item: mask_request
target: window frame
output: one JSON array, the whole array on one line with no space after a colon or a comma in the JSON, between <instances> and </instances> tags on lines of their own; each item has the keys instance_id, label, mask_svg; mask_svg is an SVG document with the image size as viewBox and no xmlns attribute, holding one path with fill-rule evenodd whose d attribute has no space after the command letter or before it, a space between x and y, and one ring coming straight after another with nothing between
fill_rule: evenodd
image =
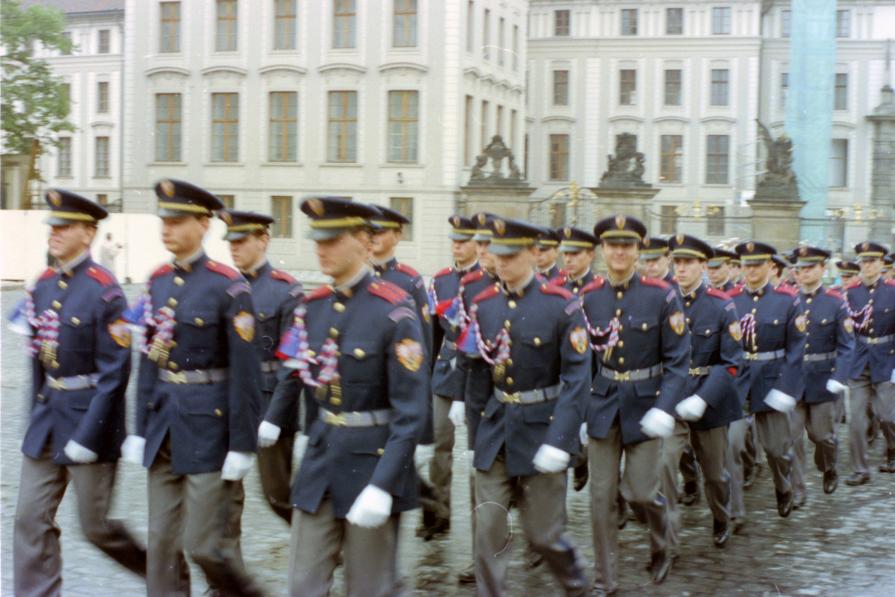
<instances>
[{"instance_id":1,"label":"window frame","mask_svg":"<svg viewBox=\"0 0 895 597\"><path fill-rule=\"evenodd\" d=\"M387 91L387 136L386 158L388 163L419 163L419 152L420 94L418 90L408 90L395 89ZM397 147L392 143L394 132L393 128L397 128L400 132L401 142L399 146L400 152L399 158L392 151ZM401 108L400 115L392 112L392 97L400 97Z\"/></svg>"},{"instance_id":2,"label":"window frame","mask_svg":"<svg viewBox=\"0 0 895 597\"><path fill-rule=\"evenodd\" d=\"M182 162L182 139L183 99L181 93L155 93L155 133L156 137L155 156L155 162ZM168 119L161 120L161 100L167 103ZM159 151L159 143L162 138L166 139L164 145L166 150L164 157ZM173 116L174 110L171 109L173 104L176 104L176 120ZM165 133L162 133L161 126L165 126Z\"/></svg>"},{"instance_id":3,"label":"window frame","mask_svg":"<svg viewBox=\"0 0 895 597\"><path fill-rule=\"evenodd\" d=\"M660 153L659 184L682 184L684 181L684 136L681 134L660 134ZM665 141L667 138L671 143L666 149ZM678 144L673 144L674 139L679 140Z\"/></svg>"},{"instance_id":4,"label":"window frame","mask_svg":"<svg viewBox=\"0 0 895 597\"><path fill-rule=\"evenodd\" d=\"M297 91L285 90L274 90L268 92L268 162L279 163L294 163L298 161L298 134L299 100ZM275 116L275 105L279 108L280 116Z\"/></svg>"},{"instance_id":5,"label":"window frame","mask_svg":"<svg viewBox=\"0 0 895 597\"><path fill-rule=\"evenodd\" d=\"M327 163L357 163L359 150L358 146L359 120L359 95L357 90L336 90L327 91ZM334 94L338 94L342 99L340 106L343 115L335 116L333 112L333 102ZM331 137L334 125L337 129L337 143L335 149L331 145ZM349 154L353 148L353 155ZM353 116L349 115L353 111Z\"/></svg>"},{"instance_id":6,"label":"window frame","mask_svg":"<svg viewBox=\"0 0 895 597\"><path fill-rule=\"evenodd\" d=\"M418 29L419 21L418 8L418 0L393 0L392 35L392 48L414 48L418 46ZM410 43L398 43L398 32L402 30L405 35L412 34L412 39ZM411 8L403 6L406 2ZM400 30L399 23L401 24Z\"/></svg>"},{"instance_id":7,"label":"window frame","mask_svg":"<svg viewBox=\"0 0 895 597\"><path fill-rule=\"evenodd\" d=\"M159 53L181 53L181 1L177 0L167 0L159 3L159 22L160 26L159 37ZM166 14L167 9L176 9L176 15Z\"/></svg>"},{"instance_id":8,"label":"window frame","mask_svg":"<svg viewBox=\"0 0 895 597\"><path fill-rule=\"evenodd\" d=\"M566 133L549 133L548 138L549 159L548 162L548 179L552 182L561 182L570 180L570 171L571 167L570 156L570 134ZM564 141L564 147L556 145L559 140Z\"/></svg>"},{"instance_id":9,"label":"window frame","mask_svg":"<svg viewBox=\"0 0 895 597\"><path fill-rule=\"evenodd\" d=\"M240 126L239 110L240 106L239 92L213 92L211 96L212 109L211 114L211 163L238 163L240 156L239 130ZM220 125L222 146L219 153L215 148L216 129ZM216 98L223 98L223 116L218 116L215 107ZM218 154L222 156L220 159L216 158Z\"/></svg>"},{"instance_id":10,"label":"window frame","mask_svg":"<svg viewBox=\"0 0 895 597\"><path fill-rule=\"evenodd\" d=\"M298 0L273 0L273 51L293 51L297 49L297 29L298 8L297 4Z\"/></svg>"}]
</instances>

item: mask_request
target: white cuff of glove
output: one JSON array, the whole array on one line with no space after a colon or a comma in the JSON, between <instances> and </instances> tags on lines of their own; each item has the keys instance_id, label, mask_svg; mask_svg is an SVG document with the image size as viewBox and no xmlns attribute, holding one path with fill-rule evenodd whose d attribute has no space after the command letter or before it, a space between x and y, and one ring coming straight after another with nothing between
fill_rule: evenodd
<instances>
[{"instance_id":1,"label":"white cuff of glove","mask_svg":"<svg viewBox=\"0 0 895 597\"><path fill-rule=\"evenodd\" d=\"M430 462L434 455L434 444L430 444L424 445L418 444L415 449L414 456L414 462L417 469L422 468Z\"/></svg>"},{"instance_id":2,"label":"white cuff of glove","mask_svg":"<svg viewBox=\"0 0 895 597\"><path fill-rule=\"evenodd\" d=\"M465 403L461 401L453 401L449 409L448 418L455 427L459 427L465 425Z\"/></svg>"},{"instance_id":3,"label":"white cuff of glove","mask_svg":"<svg viewBox=\"0 0 895 597\"><path fill-rule=\"evenodd\" d=\"M697 421L702 417L707 407L706 401L694 394L684 399L676 405L675 410L680 417L687 421Z\"/></svg>"},{"instance_id":4,"label":"white cuff of glove","mask_svg":"<svg viewBox=\"0 0 895 597\"><path fill-rule=\"evenodd\" d=\"M146 439L136 435L128 435L121 446L121 458L127 462L139 465L143 464Z\"/></svg>"},{"instance_id":5,"label":"white cuff of glove","mask_svg":"<svg viewBox=\"0 0 895 597\"><path fill-rule=\"evenodd\" d=\"M659 437L663 438L668 437L672 434L675 426L675 421L673 416L658 408L652 407L647 412L641 420L640 425L641 429L647 436L655 438Z\"/></svg>"},{"instance_id":6,"label":"white cuff of glove","mask_svg":"<svg viewBox=\"0 0 895 597\"><path fill-rule=\"evenodd\" d=\"M787 413L791 411L795 408L796 404L795 398L776 389L771 389L765 398L766 404L778 412Z\"/></svg>"},{"instance_id":7,"label":"white cuff of glove","mask_svg":"<svg viewBox=\"0 0 895 597\"><path fill-rule=\"evenodd\" d=\"M221 470L221 479L228 481L239 481L243 479L249 471L252 465L254 458L254 454L249 452L238 452L230 451L227 454Z\"/></svg>"},{"instance_id":8,"label":"white cuff of glove","mask_svg":"<svg viewBox=\"0 0 895 597\"><path fill-rule=\"evenodd\" d=\"M73 440L69 440L64 447L63 451L68 458L74 462L79 463L91 463L97 460L98 454L76 442Z\"/></svg>"},{"instance_id":9,"label":"white cuff of glove","mask_svg":"<svg viewBox=\"0 0 895 597\"><path fill-rule=\"evenodd\" d=\"M386 522L391 514L392 504L392 495L373 485L367 485L358 496L351 507L345 519L352 524L365 528L372 528L380 526Z\"/></svg>"},{"instance_id":10,"label":"white cuff of glove","mask_svg":"<svg viewBox=\"0 0 895 597\"><path fill-rule=\"evenodd\" d=\"M579 430L579 440L582 445L587 445L589 441L589 437L587 427L587 423L582 423L582 424Z\"/></svg>"},{"instance_id":11,"label":"white cuff of glove","mask_svg":"<svg viewBox=\"0 0 895 597\"><path fill-rule=\"evenodd\" d=\"M267 448L273 446L278 441L281 431L280 427L267 421L262 421L258 429L258 447Z\"/></svg>"},{"instance_id":12,"label":"white cuff of glove","mask_svg":"<svg viewBox=\"0 0 895 597\"><path fill-rule=\"evenodd\" d=\"M833 379L829 379L826 384L826 389L828 392L836 394L844 392L847 388L847 386Z\"/></svg>"},{"instance_id":13,"label":"white cuff of glove","mask_svg":"<svg viewBox=\"0 0 895 597\"><path fill-rule=\"evenodd\" d=\"M536 469L542 473L556 473L564 471L568 466L571 457L569 453L548 444L542 444L533 458L533 463Z\"/></svg>"},{"instance_id":14,"label":"white cuff of glove","mask_svg":"<svg viewBox=\"0 0 895 597\"><path fill-rule=\"evenodd\" d=\"M890 377L890 381L891 383L895 383L895 370L894 368Z\"/></svg>"}]
</instances>

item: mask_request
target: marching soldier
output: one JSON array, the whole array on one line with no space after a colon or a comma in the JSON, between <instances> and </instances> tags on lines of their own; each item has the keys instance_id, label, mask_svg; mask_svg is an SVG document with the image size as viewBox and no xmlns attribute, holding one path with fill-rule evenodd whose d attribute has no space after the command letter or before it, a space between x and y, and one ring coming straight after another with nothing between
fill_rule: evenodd
<instances>
[{"instance_id":1,"label":"marching soldier","mask_svg":"<svg viewBox=\"0 0 895 597\"><path fill-rule=\"evenodd\" d=\"M702 276L713 251L708 244L694 237L680 234L670 239L669 246L674 263L676 277L680 283L686 319L691 332L691 362L683 400L676 405L676 413L689 423L690 440L704 477L704 492L713 517L713 540L716 547L724 547L730 535L730 477L725 468L729 424L743 417L742 404L734 388L734 383L742 357L742 334L734 304L725 293L702 283ZM672 496L668 496L670 505L674 502Z\"/></svg>"},{"instance_id":2,"label":"marching soldier","mask_svg":"<svg viewBox=\"0 0 895 597\"><path fill-rule=\"evenodd\" d=\"M549 281L559 276L563 273L557 262L560 239L560 232L549 228L544 228L538 238L536 246L538 250L537 254L536 263L537 272L542 276Z\"/></svg>"},{"instance_id":3,"label":"marching soldier","mask_svg":"<svg viewBox=\"0 0 895 597\"><path fill-rule=\"evenodd\" d=\"M743 283L742 263L738 254L736 257L731 258L729 262L730 280L734 286L742 285Z\"/></svg>"},{"instance_id":4,"label":"marching soldier","mask_svg":"<svg viewBox=\"0 0 895 597\"><path fill-rule=\"evenodd\" d=\"M87 540L130 571L146 577L146 553L123 523L109 517L120 445L125 435L125 394L130 372L130 333L122 314L127 306L124 295L113 274L93 261L89 251L97 232L97 223L109 215L102 206L77 194L56 188L45 195L50 211L46 222L50 225L49 252L58 265L45 271L28 293L25 310L32 369L31 410L22 448L23 458L16 509L13 550L16 595L57 595L62 593L62 558L55 514L70 481L77 496L79 521Z\"/></svg>"},{"instance_id":5,"label":"marching soldier","mask_svg":"<svg viewBox=\"0 0 895 597\"><path fill-rule=\"evenodd\" d=\"M302 388L291 371L280 371L280 363L275 354L281 336L292 325L293 313L303 296L302 285L286 272L272 267L266 254L270 238L269 227L274 221L269 215L231 210L219 212L219 216L227 225L227 232L224 238L229 242L232 259L237 268L250 284L256 324L254 343L261 360L262 382L262 397L261 412L266 414L275 393L286 392L298 395ZM298 431L298 401L290 403L289 410L276 416L280 424L276 430L265 426L259 433L258 465L263 493L273 511L287 523L291 522L292 509L289 498L295 433Z\"/></svg>"},{"instance_id":6,"label":"marching soldier","mask_svg":"<svg viewBox=\"0 0 895 597\"><path fill-rule=\"evenodd\" d=\"M834 287L832 289L844 292L847 287L860 273L860 266L855 262L839 260L835 264L840 276L840 284Z\"/></svg>"},{"instance_id":7,"label":"marching soldier","mask_svg":"<svg viewBox=\"0 0 895 597\"><path fill-rule=\"evenodd\" d=\"M650 533L650 571L654 583L662 583L673 562L667 545L668 525L666 501L660 490L660 466L661 438L670 436L675 426L674 409L682 394L689 364L689 335L677 290L662 280L638 276L636 272L639 245L645 234L645 226L634 218L617 215L598 222L593 233L600 241L609 279L596 278L581 291L586 322L598 359L586 411L586 435L591 484L591 519L596 565L596 590L610 595L618 590L617 569L617 499L622 453L625 460L624 476L630 492L631 504L645 513Z\"/></svg>"},{"instance_id":8,"label":"marching soldier","mask_svg":"<svg viewBox=\"0 0 895 597\"><path fill-rule=\"evenodd\" d=\"M174 255L174 261L157 269L149 279L142 325L144 329L144 345L139 372L136 436L128 436L121 450L130 461L140 462L149 469L148 482L149 533L147 590L150 595L190 594L190 575L184 552L201 568L212 588L247 595L260 595L260 590L245 570L240 551L239 525L244 499L243 479L253 464L260 408L261 364L255 345L255 311L248 282L235 270L209 258L201 247L213 213L225 207L215 195L187 182L164 179L155 186L165 248Z\"/></svg>"},{"instance_id":9,"label":"marching soldier","mask_svg":"<svg viewBox=\"0 0 895 597\"><path fill-rule=\"evenodd\" d=\"M293 517L290 548L289 587L290 595L329 595L333 572L340 560L344 561L348 594L390 595L398 592L397 543L400 514L418 505L417 476L413 463L415 446L424 432L428 410L428 368L417 308L409 295L394 284L373 276L366 262L370 244L370 232L379 213L370 206L338 198L310 198L300 208L311 219L309 237L316 242L321 271L333 281L308 295L305 304L296 311L293 326L281 345L280 354L291 357L303 383L318 405L319 414L308 430L308 447L292 488ZM278 394L273 401L296 400L294 395Z\"/></svg>"},{"instance_id":10,"label":"marching soldier","mask_svg":"<svg viewBox=\"0 0 895 597\"><path fill-rule=\"evenodd\" d=\"M538 228L523 222L494 218L491 225L493 234L490 250L497 257L496 268L502 284L489 286L475 298L471 318L481 356L491 367L494 390L484 409L476 435L474 462L476 470L476 531L475 568L479 595L502 595L510 551L504 548L508 537L507 514L512 501L520 508L523 530L534 549L539 552L567 595L584 595L588 588L578 551L564 532L565 520L566 471L572 455L579 451L580 403L586 399L590 367L590 353L579 301L571 293L550 284L534 273Z\"/></svg>"},{"instance_id":11,"label":"marching soldier","mask_svg":"<svg viewBox=\"0 0 895 597\"><path fill-rule=\"evenodd\" d=\"M857 340L849 381L851 403L849 434L851 464L854 472L845 482L850 486L862 485L870 480L867 458L867 404L871 403L886 441L886 461L878 467L880 472L895 473L895 356L895 281L882 279L883 258L887 253L885 246L872 242L862 242L855 247L861 270L860 279L852 282L847 288L847 298Z\"/></svg>"},{"instance_id":12,"label":"marching soldier","mask_svg":"<svg viewBox=\"0 0 895 597\"><path fill-rule=\"evenodd\" d=\"M578 294L580 290L594 279L594 275L591 269L595 254L596 238L588 232L572 227L567 227L561 230L561 240L559 251L563 256L565 268L560 271L559 275L549 280L551 284L563 287L574 294Z\"/></svg>"},{"instance_id":13,"label":"marching soldier","mask_svg":"<svg viewBox=\"0 0 895 597\"><path fill-rule=\"evenodd\" d=\"M664 280L671 285L676 288L677 284L671 269L671 260L669 256L669 241L658 237L645 237L641 243L640 252L640 258L642 265L642 272L645 276Z\"/></svg>"},{"instance_id":14,"label":"marching soldier","mask_svg":"<svg viewBox=\"0 0 895 597\"><path fill-rule=\"evenodd\" d=\"M800 298L807 322L805 352L803 364L805 381L804 397L797 405L791 417L792 435L795 442L795 460L793 464L794 507L801 507L805 500L804 468L805 456L802 438L806 428L810 439L815 446L814 463L823 475L823 491L828 494L835 492L838 481L836 466L838 445L835 420L836 402L846 389L854 350L853 321L849 318L847 304L840 293L824 288L822 278L830 252L814 247L802 247L796 251L796 266L801 287Z\"/></svg>"},{"instance_id":15,"label":"marching soldier","mask_svg":"<svg viewBox=\"0 0 895 597\"><path fill-rule=\"evenodd\" d=\"M774 266L772 258L776 253L775 247L759 242L746 242L735 246L745 269L745 284L730 293L737 310L743 335L744 358L743 373L736 378L740 394L748 401L748 409L753 416L759 442L764 448L774 480L778 513L782 517L789 517L793 504L793 489L791 481L792 449L789 421L789 415L802 391L802 358L804 353L806 321L801 311L797 292L785 286L774 288L770 281ZM737 426L736 430L744 433L732 433L731 452L735 454L745 449L745 434L748 430ZM732 471L735 484L742 478L740 471ZM741 519L736 526L741 527Z\"/></svg>"},{"instance_id":16,"label":"marching soldier","mask_svg":"<svg viewBox=\"0 0 895 597\"><path fill-rule=\"evenodd\" d=\"M725 292L731 291L735 286L732 280L730 263L734 259L739 257L733 252L719 247L713 248L713 254L707 262L707 276L712 287Z\"/></svg>"}]
</instances>

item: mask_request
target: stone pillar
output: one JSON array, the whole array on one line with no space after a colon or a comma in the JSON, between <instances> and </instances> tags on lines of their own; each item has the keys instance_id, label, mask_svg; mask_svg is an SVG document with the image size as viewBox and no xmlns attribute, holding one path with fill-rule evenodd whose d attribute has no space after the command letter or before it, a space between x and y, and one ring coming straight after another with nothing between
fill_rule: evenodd
<instances>
[{"instance_id":1,"label":"stone pillar","mask_svg":"<svg viewBox=\"0 0 895 597\"><path fill-rule=\"evenodd\" d=\"M889 84L882 88L882 102L867 119L873 123L873 156L871 182L870 207L879 215L871 221L870 238L888 245L893 244L893 219L895 219L895 171L895 93Z\"/></svg>"},{"instance_id":2,"label":"stone pillar","mask_svg":"<svg viewBox=\"0 0 895 597\"><path fill-rule=\"evenodd\" d=\"M658 193L660 189L649 186L639 186L626 188L596 187L589 188L597 197L596 210L593 221L597 221L610 215L619 214L635 217L644 223L650 229L652 225L650 211L653 206L652 200Z\"/></svg>"},{"instance_id":3,"label":"stone pillar","mask_svg":"<svg viewBox=\"0 0 895 597\"><path fill-rule=\"evenodd\" d=\"M473 183L466 186L461 186L461 195L458 202L459 212L465 215L471 215L483 211L513 219L527 220L529 216L529 197L536 189L527 185L477 185Z\"/></svg>"},{"instance_id":4,"label":"stone pillar","mask_svg":"<svg viewBox=\"0 0 895 597\"><path fill-rule=\"evenodd\" d=\"M752 239L769 243L781 252L790 250L798 245L800 229L799 225L800 211L806 202L796 199L781 200L777 199L754 198L748 202L752 210Z\"/></svg>"}]
</instances>

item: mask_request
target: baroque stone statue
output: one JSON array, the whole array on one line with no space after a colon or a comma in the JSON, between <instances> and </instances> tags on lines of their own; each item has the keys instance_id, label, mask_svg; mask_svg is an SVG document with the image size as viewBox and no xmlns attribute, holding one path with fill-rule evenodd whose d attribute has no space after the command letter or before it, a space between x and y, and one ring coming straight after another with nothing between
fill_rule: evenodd
<instances>
[{"instance_id":1,"label":"baroque stone statue","mask_svg":"<svg viewBox=\"0 0 895 597\"><path fill-rule=\"evenodd\" d=\"M636 136L629 133L621 133L616 139L615 155L608 155L608 168L601 178L600 187L615 188L646 187L651 186L643 181L645 155L636 149Z\"/></svg>"},{"instance_id":2,"label":"baroque stone statue","mask_svg":"<svg viewBox=\"0 0 895 597\"><path fill-rule=\"evenodd\" d=\"M524 184L522 174L515 162L514 154L504 143L501 135L494 135L490 143L486 146L481 154L476 157L476 162L472 169L469 184L486 185L513 185ZM503 174L502 164L505 159L507 163L507 175ZM490 172L485 171L490 160L492 168Z\"/></svg>"},{"instance_id":3,"label":"baroque stone statue","mask_svg":"<svg viewBox=\"0 0 895 597\"><path fill-rule=\"evenodd\" d=\"M759 181L756 191L756 198L789 199L798 199L798 192L796 176L792 169L792 140L784 134L774 140L767 126L756 119L760 136L766 149L765 172Z\"/></svg>"}]
</instances>

